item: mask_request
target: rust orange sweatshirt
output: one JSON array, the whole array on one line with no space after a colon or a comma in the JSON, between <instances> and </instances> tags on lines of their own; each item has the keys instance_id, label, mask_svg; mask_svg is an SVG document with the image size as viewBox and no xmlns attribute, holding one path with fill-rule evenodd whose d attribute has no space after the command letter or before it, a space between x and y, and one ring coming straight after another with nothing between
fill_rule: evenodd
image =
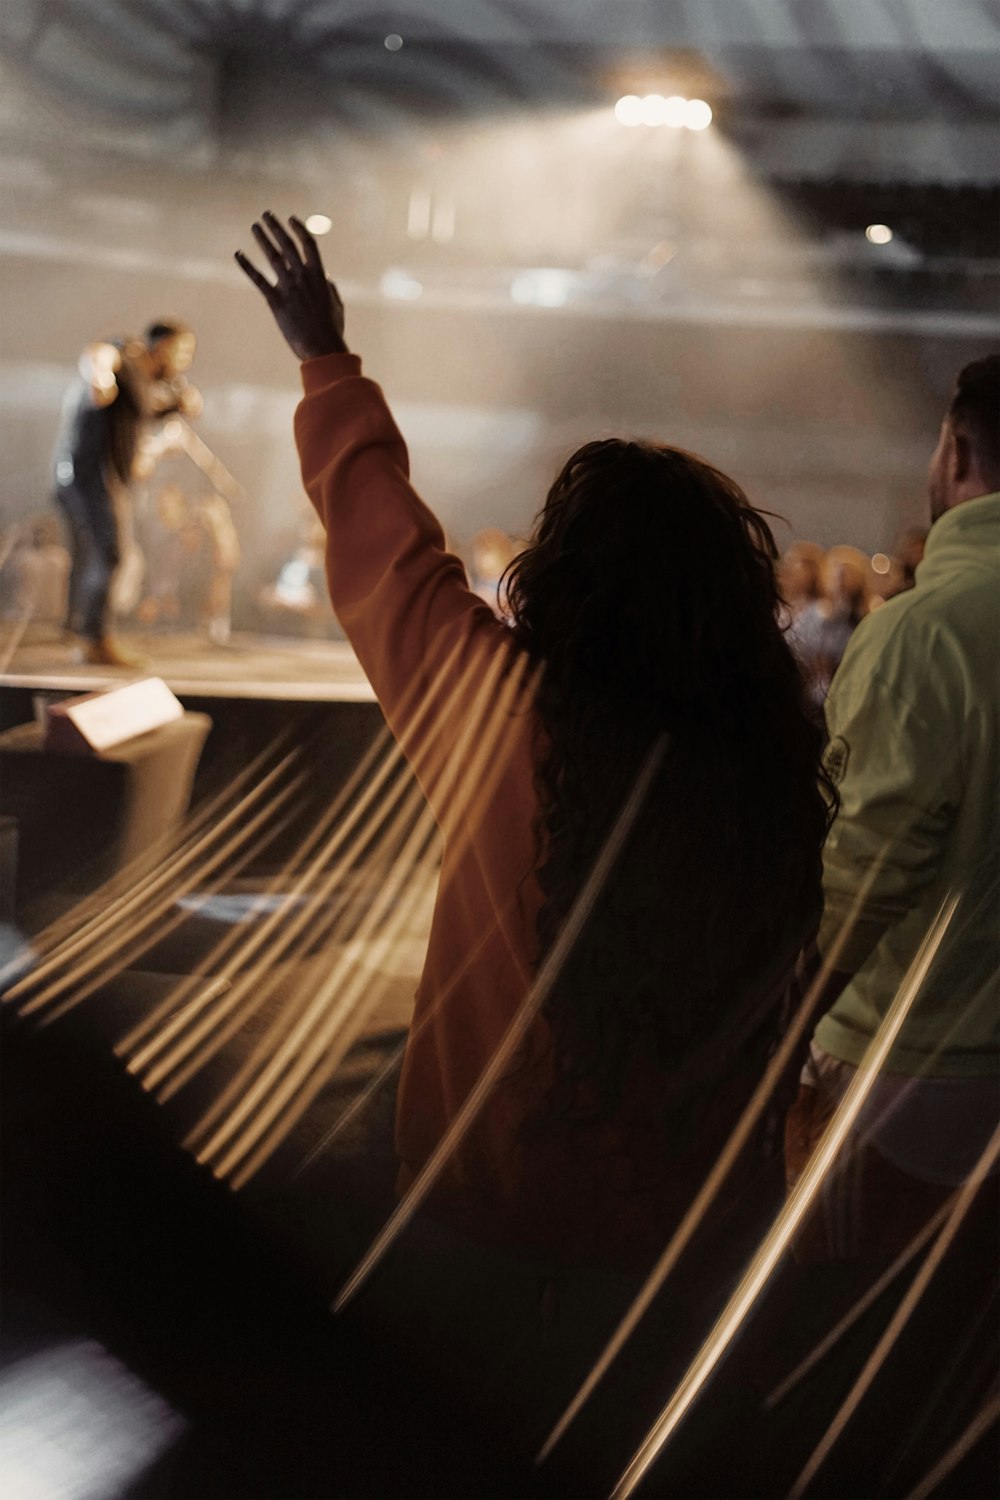
<instances>
[{"instance_id":1,"label":"rust orange sweatshirt","mask_svg":"<svg viewBox=\"0 0 1000 1500\"><path fill-rule=\"evenodd\" d=\"M424 1163L482 1072L532 983L538 908L535 769L537 727L525 663L509 630L469 588L462 563L447 552L442 528L409 483L407 450L378 386L363 376L359 357L340 353L307 361L301 368L305 395L296 413L295 430L305 487L327 531L327 573L333 606L442 828L443 854L435 911L399 1090L396 1135L403 1188ZM617 1265L660 1243L693 1191L690 1170L681 1171L657 1133L657 1103L665 1080L652 1064L632 1079L619 1118L586 1131L535 1133L525 1129L548 1087L548 1029L541 1017L534 1024L522 1062L501 1081L434 1194L432 1205L463 1231L539 1251ZM721 1144L717 1130L700 1131L700 1157Z\"/></svg>"}]
</instances>

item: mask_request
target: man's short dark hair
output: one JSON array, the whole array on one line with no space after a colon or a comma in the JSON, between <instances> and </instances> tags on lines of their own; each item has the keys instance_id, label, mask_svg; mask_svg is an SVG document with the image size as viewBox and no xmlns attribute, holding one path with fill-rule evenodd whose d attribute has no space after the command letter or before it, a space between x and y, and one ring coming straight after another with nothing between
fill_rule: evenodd
<instances>
[{"instance_id":1,"label":"man's short dark hair","mask_svg":"<svg viewBox=\"0 0 1000 1500\"><path fill-rule=\"evenodd\" d=\"M182 321L168 321L155 322L146 329L144 338L147 348L151 349L160 341L189 331L188 325Z\"/></svg>"},{"instance_id":2,"label":"man's short dark hair","mask_svg":"<svg viewBox=\"0 0 1000 1500\"><path fill-rule=\"evenodd\" d=\"M980 473L992 489L1000 489L1000 354L995 354L966 365L959 373L948 415L954 428L967 438L972 448Z\"/></svg>"}]
</instances>

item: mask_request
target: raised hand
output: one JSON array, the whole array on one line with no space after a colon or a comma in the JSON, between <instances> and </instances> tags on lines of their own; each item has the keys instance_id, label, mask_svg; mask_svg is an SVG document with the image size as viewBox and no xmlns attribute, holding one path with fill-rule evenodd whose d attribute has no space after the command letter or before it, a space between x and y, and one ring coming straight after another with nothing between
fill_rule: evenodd
<instances>
[{"instance_id":1,"label":"raised hand","mask_svg":"<svg viewBox=\"0 0 1000 1500\"><path fill-rule=\"evenodd\" d=\"M265 212L251 230L277 279L272 285L240 250L235 253L236 262L264 297L286 342L300 361L348 350L344 338L344 309L334 283L328 282L316 240L296 217L290 217L289 222L300 244L296 242L273 213Z\"/></svg>"}]
</instances>

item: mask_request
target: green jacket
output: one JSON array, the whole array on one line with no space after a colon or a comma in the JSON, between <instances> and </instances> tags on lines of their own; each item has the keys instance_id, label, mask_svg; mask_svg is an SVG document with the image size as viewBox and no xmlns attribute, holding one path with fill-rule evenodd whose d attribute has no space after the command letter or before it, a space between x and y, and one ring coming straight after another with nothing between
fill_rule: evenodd
<instances>
[{"instance_id":1,"label":"green jacket","mask_svg":"<svg viewBox=\"0 0 1000 1500\"><path fill-rule=\"evenodd\" d=\"M851 910L861 882L889 840L888 852L836 966L855 976L817 1028L816 1040L832 1057L857 1065L947 891L962 893L956 915L885 1068L902 1075L983 1076L997 1071L1000 1007L1000 502L1000 492L967 501L947 512L932 528L914 590L890 601L862 622L849 645L827 698L828 766L843 800L824 855L825 911L818 944L826 952Z\"/></svg>"}]
</instances>

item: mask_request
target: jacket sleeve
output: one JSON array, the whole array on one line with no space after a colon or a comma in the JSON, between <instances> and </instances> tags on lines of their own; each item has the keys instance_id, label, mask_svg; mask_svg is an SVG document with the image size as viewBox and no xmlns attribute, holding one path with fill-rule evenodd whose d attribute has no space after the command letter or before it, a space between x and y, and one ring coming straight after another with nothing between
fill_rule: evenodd
<instances>
[{"instance_id":1,"label":"jacket sleeve","mask_svg":"<svg viewBox=\"0 0 1000 1500\"><path fill-rule=\"evenodd\" d=\"M304 396L295 415L295 431L305 488L327 532L326 569L332 605L378 698L390 726L421 779L433 806L435 772L441 747L460 732L484 679L503 668L514 653L511 633L469 588L462 562L448 552L441 526L410 485L408 453L378 385L363 376L358 356L337 353L303 363Z\"/></svg>"},{"instance_id":2,"label":"jacket sleeve","mask_svg":"<svg viewBox=\"0 0 1000 1500\"><path fill-rule=\"evenodd\" d=\"M940 640L865 639L865 624L855 636L834 681L826 709L830 739L826 753L827 768L839 787L841 806L824 850L824 914L818 944L825 954L850 916L862 884L874 869L873 881L853 924L837 966L847 972L856 973L886 930L905 916L926 886L938 875L955 808L961 796L962 774L956 746L944 743L940 729L956 711L947 685L961 676L948 670L947 643Z\"/></svg>"}]
</instances>

